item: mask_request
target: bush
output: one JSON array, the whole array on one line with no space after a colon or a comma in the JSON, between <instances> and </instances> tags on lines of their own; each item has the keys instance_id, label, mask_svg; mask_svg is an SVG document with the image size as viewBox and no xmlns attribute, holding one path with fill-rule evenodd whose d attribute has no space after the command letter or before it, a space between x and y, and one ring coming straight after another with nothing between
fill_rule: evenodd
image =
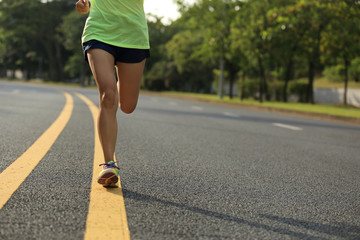
<instances>
[{"instance_id":1,"label":"bush","mask_svg":"<svg viewBox=\"0 0 360 240\"><path fill-rule=\"evenodd\" d=\"M304 81L292 81L291 83L290 81L288 88L288 92L289 96L294 95L298 98L298 102L306 102L307 91L308 85L309 84Z\"/></svg>"},{"instance_id":2,"label":"bush","mask_svg":"<svg viewBox=\"0 0 360 240\"><path fill-rule=\"evenodd\" d=\"M257 79L246 78L245 81L239 80L237 81L237 85L240 97L243 99L250 98L256 98L259 91L259 80Z\"/></svg>"},{"instance_id":3,"label":"bush","mask_svg":"<svg viewBox=\"0 0 360 240\"><path fill-rule=\"evenodd\" d=\"M360 82L360 57L357 58L355 58L351 63L351 65L349 70L350 78L355 80L355 82Z\"/></svg>"},{"instance_id":4,"label":"bush","mask_svg":"<svg viewBox=\"0 0 360 240\"><path fill-rule=\"evenodd\" d=\"M323 75L329 79L330 81L337 82L341 82L343 81L344 67L341 65L338 65L334 66L330 66L325 68L323 72Z\"/></svg>"}]
</instances>

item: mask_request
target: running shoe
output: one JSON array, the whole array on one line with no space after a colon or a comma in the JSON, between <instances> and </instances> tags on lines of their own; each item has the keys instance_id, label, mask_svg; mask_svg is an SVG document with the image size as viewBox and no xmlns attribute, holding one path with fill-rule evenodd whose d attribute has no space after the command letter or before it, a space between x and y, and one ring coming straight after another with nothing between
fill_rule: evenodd
<instances>
[{"instance_id":1,"label":"running shoe","mask_svg":"<svg viewBox=\"0 0 360 240\"><path fill-rule=\"evenodd\" d=\"M98 183L102 185L104 186L102 187L118 187L118 184L117 184L119 177L119 170L120 170L116 163L113 161L107 163L101 164L98 166L103 166L103 170L100 173L98 179Z\"/></svg>"}]
</instances>

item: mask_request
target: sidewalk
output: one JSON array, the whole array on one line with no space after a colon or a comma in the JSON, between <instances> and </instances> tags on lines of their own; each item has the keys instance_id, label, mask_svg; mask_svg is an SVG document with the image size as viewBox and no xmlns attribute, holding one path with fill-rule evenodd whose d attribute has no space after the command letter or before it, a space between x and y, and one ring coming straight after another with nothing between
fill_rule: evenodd
<instances>
[{"instance_id":1,"label":"sidewalk","mask_svg":"<svg viewBox=\"0 0 360 240\"><path fill-rule=\"evenodd\" d=\"M344 93L344 89L338 88L317 88L315 89L314 90L315 102L330 104L334 104L338 103L341 104L343 103ZM359 107L360 107L360 89L348 89L348 92L347 103L354 106Z\"/></svg>"}]
</instances>

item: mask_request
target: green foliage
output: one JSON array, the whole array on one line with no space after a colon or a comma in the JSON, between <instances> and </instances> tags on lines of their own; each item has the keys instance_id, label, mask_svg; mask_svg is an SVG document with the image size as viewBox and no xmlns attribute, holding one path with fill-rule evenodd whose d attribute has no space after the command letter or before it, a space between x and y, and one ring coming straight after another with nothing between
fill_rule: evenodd
<instances>
[{"instance_id":1,"label":"green foliage","mask_svg":"<svg viewBox=\"0 0 360 240\"><path fill-rule=\"evenodd\" d=\"M323 76L327 78L333 82L342 82L344 79L344 74L345 70L343 64L337 64L339 65L328 66L324 69L323 74ZM356 57L358 58L353 59L350 64L349 71L350 80L352 81L359 82L360 80L360 57Z\"/></svg>"},{"instance_id":2,"label":"green foliage","mask_svg":"<svg viewBox=\"0 0 360 240\"><path fill-rule=\"evenodd\" d=\"M1 27L0 29L0 67L3 63L4 65L4 55L6 51L5 38L5 34L3 29ZM2 77L1 75L1 71L0 73L0 77Z\"/></svg>"},{"instance_id":3,"label":"green foliage","mask_svg":"<svg viewBox=\"0 0 360 240\"><path fill-rule=\"evenodd\" d=\"M89 78L90 70L85 62L83 52L81 46L81 39L83 27L84 26L87 15L81 15L76 11L71 11L70 13L64 16L60 28L63 29L63 35L61 36L61 40L66 50L70 52L70 56L67 60L64 69L65 73L68 78L80 78L80 83L84 84L86 74Z\"/></svg>"},{"instance_id":4,"label":"green foliage","mask_svg":"<svg viewBox=\"0 0 360 240\"><path fill-rule=\"evenodd\" d=\"M303 81L292 81L294 82L290 82L289 85L288 94L291 95L295 96L298 99L297 102L307 102L306 100L307 94L307 90L308 86L307 82Z\"/></svg>"},{"instance_id":5,"label":"green foliage","mask_svg":"<svg viewBox=\"0 0 360 240\"><path fill-rule=\"evenodd\" d=\"M343 80L343 75L344 69L343 65L336 65L334 66L328 66L324 69L323 74L325 77L334 82L342 82Z\"/></svg>"},{"instance_id":6,"label":"green foliage","mask_svg":"<svg viewBox=\"0 0 360 240\"><path fill-rule=\"evenodd\" d=\"M37 71L45 65L48 69L47 71L49 78L55 81L60 81L63 77L63 65L67 57L67 53L64 48L61 39L64 30L59 27L62 21L62 16L68 13L73 6L70 2L60 1L54 1L43 3L37 0L2 0L0 3L0 26L4 29L6 50L2 57L9 68L16 69L20 69L28 73L28 77L34 77Z\"/></svg>"},{"instance_id":7,"label":"green foliage","mask_svg":"<svg viewBox=\"0 0 360 240\"><path fill-rule=\"evenodd\" d=\"M360 57L358 57L352 60L349 72L352 79L356 82L360 82Z\"/></svg>"},{"instance_id":8,"label":"green foliage","mask_svg":"<svg viewBox=\"0 0 360 240\"><path fill-rule=\"evenodd\" d=\"M360 81L360 5L358 0L254 0L249 1L239 0L198 0L193 5L178 1L181 17L169 25L164 25L160 17L150 15L148 20L151 50L151 58L147 61L142 88L154 90L177 90L197 92L214 92L213 86L217 84L220 71L219 63L222 58L225 64L224 74L226 83L237 85L243 97L287 100L287 95L297 95L300 101L312 102L311 95L315 76L324 75L334 81ZM29 77L45 76L54 81L60 81L69 78L83 78L90 74L82 55L80 39L86 16L78 14L74 9L74 1L50 1L46 3L36 0L1 0L0 5L0 72L5 69L25 71ZM307 81L299 82L295 79L306 77Z\"/></svg>"},{"instance_id":9,"label":"green foliage","mask_svg":"<svg viewBox=\"0 0 360 240\"><path fill-rule=\"evenodd\" d=\"M158 91L169 90L174 90L179 89L178 84L180 76L173 62L169 59L166 45L173 36L178 31L178 27L174 23L170 26L165 25L161 22L161 18L157 16L152 15L148 21L150 42L151 46L151 58L147 60L144 78L142 86L145 89Z\"/></svg>"},{"instance_id":10,"label":"green foliage","mask_svg":"<svg viewBox=\"0 0 360 240\"><path fill-rule=\"evenodd\" d=\"M257 97L256 94L258 91L258 79L246 78L244 79L238 80L237 83L238 92L240 93L240 97L243 99L249 98L254 99L258 98Z\"/></svg>"}]
</instances>

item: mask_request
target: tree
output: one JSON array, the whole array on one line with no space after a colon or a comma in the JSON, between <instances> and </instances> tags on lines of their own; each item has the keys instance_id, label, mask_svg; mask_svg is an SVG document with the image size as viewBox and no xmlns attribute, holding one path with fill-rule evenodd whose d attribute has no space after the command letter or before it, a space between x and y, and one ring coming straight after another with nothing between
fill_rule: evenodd
<instances>
[{"instance_id":1,"label":"tree","mask_svg":"<svg viewBox=\"0 0 360 240\"><path fill-rule=\"evenodd\" d=\"M166 46L169 41L178 31L179 24L166 25L162 22L162 18L155 15L148 15L148 22L149 34L151 49L151 57L147 61L144 78L143 85L146 89L159 91L164 90L177 90L181 88L181 83L182 83L180 75L176 68L172 59L170 59Z\"/></svg>"},{"instance_id":2,"label":"tree","mask_svg":"<svg viewBox=\"0 0 360 240\"><path fill-rule=\"evenodd\" d=\"M349 77L349 69L351 61L360 55L359 53L360 29L360 3L356 0L346 0L342 1L339 1L328 3L328 9L331 10L332 18L328 26L324 35L324 49L328 56L338 57L343 62L344 70L344 104L347 105L347 93Z\"/></svg>"},{"instance_id":3,"label":"tree","mask_svg":"<svg viewBox=\"0 0 360 240\"><path fill-rule=\"evenodd\" d=\"M40 68L45 63L48 67L48 79L55 81L61 81L63 78L63 68L65 60L67 56L61 41L62 29L59 27L62 21L62 16L66 14L73 9L73 5L68 1L54 1L43 3L37 0L2 0L0 3L0 24L7 34L5 40L7 48L5 56L13 67L24 68L31 72L35 69L27 69L36 63Z\"/></svg>"},{"instance_id":4,"label":"tree","mask_svg":"<svg viewBox=\"0 0 360 240\"><path fill-rule=\"evenodd\" d=\"M2 58L4 62L5 69L12 69L14 74L16 69L21 69L21 70L30 72L33 70L29 68L34 65L29 61L33 59L34 55L32 52L36 46L36 42L30 37L31 36L29 29L23 22L19 20L20 18L24 19L29 19L30 12L24 11L25 5L25 1L7 1L3 0L5 1L0 2L0 26L2 26L4 33L3 38L3 42L5 46L5 50L3 53ZM29 5L35 4L35 2L30 2ZM33 58L30 59L26 56L30 56Z\"/></svg>"},{"instance_id":5,"label":"tree","mask_svg":"<svg viewBox=\"0 0 360 240\"><path fill-rule=\"evenodd\" d=\"M5 34L2 28L0 28L0 78L5 77L7 69L6 70L4 59L4 55L6 50L5 43L5 39L4 34Z\"/></svg>"},{"instance_id":6,"label":"tree","mask_svg":"<svg viewBox=\"0 0 360 240\"><path fill-rule=\"evenodd\" d=\"M287 95L289 82L294 78L294 67L296 58L301 50L301 43L303 40L308 27L306 24L307 18L303 17L301 13L303 7L303 1L286 1L286 4L282 1L278 1L276 6L274 6L268 13L269 21L271 25L269 32L271 39L271 50L277 61L283 69L283 77L284 83L282 93L283 103L288 101Z\"/></svg>"},{"instance_id":7,"label":"tree","mask_svg":"<svg viewBox=\"0 0 360 240\"><path fill-rule=\"evenodd\" d=\"M299 13L304 21L303 25L306 30L305 35L301 42L303 51L307 59L308 63L308 85L307 89L306 102L314 104L314 85L315 71L319 68L320 62L320 50L322 42L322 36L325 29L329 23L331 16L328 9L329 5L327 1L305 0L301 0L299 6Z\"/></svg>"},{"instance_id":8,"label":"tree","mask_svg":"<svg viewBox=\"0 0 360 240\"><path fill-rule=\"evenodd\" d=\"M331 1L324 0L320 1L316 0L298 0L287 7L288 24L282 23L284 29L291 28L294 32L292 39L287 39L290 44L297 48L297 55L306 60L308 67L308 82L306 98L306 102L314 103L314 96L313 91L315 74L321 63L320 62L321 47L323 43L323 34L332 17L331 10L333 5ZM281 45L285 44L284 41Z\"/></svg>"},{"instance_id":9,"label":"tree","mask_svg":"<svg viewBox=\"0 0 360 240\"><path fill-rule=\"evenodd\" d=\"M90 74L88 66L84 59L83 52L81 48L81 39L83 27L86 19L88 15L80 15L77 11L73 11L66 15L63 19L63 23L62 21L61 28L64 34L61 39L64 44L65 49L69 51L71 56L69 58L65 66L65 71L73 78L79 76L81 85L85 85L85 76Z\"/></svg>"},{"instance_id":10,"label":"tree","mask_svg":"<svg viewBox=\"0 0 360 240\"><path fill-rule=\"evenodd\" d=\"M241 50L240 51L246 55L249 62L257 62L259 81L258 87L259 93L259 102L263 102L267 90L266 69L266 63L269 59L270 47L270 42L271 38L268 31L269 26L267 14L270 8L270 1L268 0L264 1L260 0L247 1L236 16L233 28L238 30L233 30L233 34L237 34L232 39L237 39L238 43L236 45L240 46Z\"/></svg>"},{"instance_id":11,"label":"tree","mask_svg":"<svg viewBox=\"0 0 360 240\"><path fill-rule=\"evenodd\" d=\"M224 72L227 71L229 78L229 95L231 99L233 96L233 86L238 72L240 68L238 61L241 55L237 54L237 51L231 51L231 43L232 39L230 37L232 22L242 2L238 0L228 1L230 0L201 0L191 6L184 7L182 4L182 21L188 26L187 30L190 31L193 36L198 36L199 32L201 35L201 40L199 41L197 46L194 46L194 52L191 56L197 58L204 64L211 66L218 64L220 70L218 91L220 99L222 97L224 76Z\"/></svg>"},{"instance_id":12,"label":"tree","mask_svg":"<svg viewBox=\"0 0 360 240\"><path fill-rule=\"evenodd\" d=\"M166 45L166 49L169 55L170 59L172 59L176 67L178 72L182 75L183 83L182 91L183 90L194 92L210 92L211 88L212 71L213 67L212 65L206 64L204 60L201 55L202 51L203 35L201 32L194 32L190 30L186 30L176 34Z\"/></svg>"}]
</instances>

